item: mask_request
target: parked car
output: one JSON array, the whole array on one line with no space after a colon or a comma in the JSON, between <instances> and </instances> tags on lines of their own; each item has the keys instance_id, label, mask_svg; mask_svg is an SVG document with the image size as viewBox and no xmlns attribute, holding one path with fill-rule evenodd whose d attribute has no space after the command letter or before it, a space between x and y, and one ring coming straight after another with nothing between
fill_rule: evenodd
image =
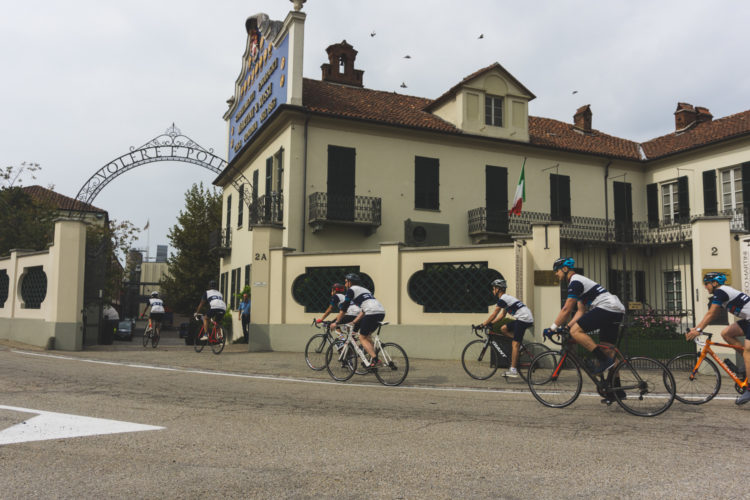
<instances>
[{"instance_id":1,"label":"parked car","mask_svg":"<svg viewBox=\"0 0 750 500\"><path fill-rule=\"evenodd\" d=\"M116 339L132 341L135 328L135 322L132 320L124 320L118 322L114 335Z\"/></svg>"}]
</instances>

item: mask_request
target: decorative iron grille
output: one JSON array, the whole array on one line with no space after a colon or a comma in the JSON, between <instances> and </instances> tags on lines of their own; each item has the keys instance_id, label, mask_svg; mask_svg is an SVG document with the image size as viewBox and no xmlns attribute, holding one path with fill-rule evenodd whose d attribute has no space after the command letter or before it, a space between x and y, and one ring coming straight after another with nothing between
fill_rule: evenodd
<instances>
[{"instance_id":1,"label":"decorative iron grille","mask_svg":"<svg viewBox=\"0 0 750 500\"><path fill-rule=\"evenodd\" d=\"M250 206L250 214L249 216L250 224L270 224L281 225L283 222L283 193L273 192L259 197Z\"/></svg>"},{"instance_id":2,"label":"decorative iron grille","mask_svg":"<svg viewBox=\"0 0 750 500\"><path fill-rule=\"evenodd\" d=\"M468 211L469 227L469 235L489 233L507 234L509 229L509 218L507 212L488 212L485 206Z\"/></svg>"},{"instance_id":3,"label":"decorative iron grille","mask_svg":"<svg viewBox=\"0 0 750 500\"><path fill-rule=\"evenodd\" d=\"M305 307L305 313L314 313L323 312L329 307L331 287L336 282L343 284L345 275L349 273L357 273L361 278L363 286L375 294L374 284L370 276L359 271L359 266L348 266L344 267L306 267L306 272L295 279L292 285L292 296L297 303Z\"/></svg>"},{"instance_id":4,"label":"decorative iron grille","mask_svg":"<svg viewBox=\"0 0 750 500\"><path fill-rule=\"evenodd\" d=\"M329 198L328 193L318 192L309 195L309 222L343 222L364 225L381 226L381 198L373 197L340 195Z\"/></svg>"},{"instance_id":5,"label":"decorative iron grille","mask_svg":"<svg viewBox=\"0 0 750 500\"><path fill-rule=\"evenodd\" d=\"M3 308L6 301L9 295L9 277L6 270L0 270L0 308Z\"/></svg>"},{"instance_id":6,"label":"decorative iron grille","mask_svg":"<svg viewBox=\"0 0 750 500\"><path fill-rule=\"evenodd\" d=\"M489 268L487 262L455 262L451 263L431 263L423 265L423 270L416 272L410 277L407 287L410 298L415 302L423 306L423 311L430 313L487 313L488 306L496 302L489 285L494 279L503 278L502 274L496 270Z\"/></svg>"},{"instance_id":7,"label":"decorative iron grille","mask_svg":"<svg viewBox=\"0 0 750 500\"><path fill-rule=\"evenodd\" d=\"M21 282L21 296L25 309L39 309L46 296L47 290L47 277L42 266L34 266L26 269Z\"/></svg>"},{"instance_id":8,"label":"decorative iron grille","mask_svg":"<svg viewBox=\"0 0 750 500\"><path fill-rule=\"evenodd\" d=\"M228 227L223 229L216 230L209 232L209 246L210 250L218 252L221 255L228 255L231 251L231 231Z\"/></svg>"}]
</instances>

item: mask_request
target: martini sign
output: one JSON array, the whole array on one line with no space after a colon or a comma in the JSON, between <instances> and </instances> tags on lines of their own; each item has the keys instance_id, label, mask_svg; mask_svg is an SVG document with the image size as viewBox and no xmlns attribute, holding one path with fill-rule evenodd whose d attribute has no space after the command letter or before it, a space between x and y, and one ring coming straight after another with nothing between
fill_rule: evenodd
<instances>
[{"instance_id":1,"label":"martini sign","mask_svg":"<svg viewBox=\"0 0 750 500\"><path fill-rule=\"evenodd\" d=\"M234 102L230 110L229 145L229 163L253 137L261 127L278 109L280 105L286 103L288 78L289 33L279 34L283 24L278 21L271 21L265 13L248 18L246 24L248 35L247 45L243 60L243 66L235 87Z\"/></svg>"}]
</instances>

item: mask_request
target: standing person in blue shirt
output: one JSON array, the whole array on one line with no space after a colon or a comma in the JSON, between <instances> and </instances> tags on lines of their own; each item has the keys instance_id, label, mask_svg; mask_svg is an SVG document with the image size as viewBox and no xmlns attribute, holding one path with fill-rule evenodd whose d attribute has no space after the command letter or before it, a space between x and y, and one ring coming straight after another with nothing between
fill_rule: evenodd
<instances>
[{"instance_id":1,"label":"standing person in blue shirt","mask_svg":"<svg viewBox=\"0 0 750 500\"><path fill-rule=\"evenodd\" d=\"M249 343L249 330L250 318L251 302L249 298L247 293L243 293L242 299L238 306L238 310L239 318L237 318L241 320L243 335L245 344Z\"/></svg>"},{"instance_id":2,"label":"standing person in blue shirt","mask_svg":"<svg viewBox=\"0 0 750 500\"><path fill-rule=\"evenodd\" d=\"M703 282L707 291L712 294L709 304L709 310L702 320L686 334L686 339L689 341L702 334L704 328L710 324L712 320L718 317L721 308L724 308L740 320L723 329L721 335L727 343L741 347L743 346L737 337L745 336L743 355L746 374L750 372L750 296L725 284L727 277L723 272L710 272L704 275ZM737 397L735 404L740 405L750 402L750 387L746 387L744 393Z\"/></svg>"},{"instance_id":3,"label":"standing person in blue shirt","mask_svg":"<svg viewBox=\"0 0 750 500\"><path fill-rule=\"evenodd\" d=\"M210 280L208 287L209 289L204 293L195 313L196 316L205 304L208 304L209 310L203 317L204 332L199 340L208 340L209 326L209 318L214 318L215 321L220 324L226 312L226 305L223 299L223 295L216 289L217 285L215 280Z\"/></svg>"},{"instance_id":4,"label":"standing person in blue shirt","mask_svg":"<svg viewBox=\"0 0 750 500\"><path fill-rule=\"evenodd\" d=\"M574 269L575 263L574 259L569 257L561 257L554 262L553 267L556 276L563 282L568 281L567 298L562 309L551 326L543 332L545 336L549 336L567 322L577 304L577 310L571 321L567 324L574 340L583 347L595 355L600 365L594 369L594 373L604 373L614 365L614 352L610 349L601 349L587 333L599 329L599 339L602 344L616 345L620 325L624 317L625 309L618 297L612 294L599 284L584 276L576 273Z\"/></svg>"},{"instance_id":5,"label":"standing person in blue shirt","mask_svg":"<svg viewBox=\"0 0 750 500\"><path fill-rule=\"evenodd\" d=\"M360 312L352 322L355 326L359 325L360 342L372 359L370 369L376 369L382 365L375 352L373 342L369 339L370 334L376 330L385 316L385 310L381 303L375 299L371 292L360 285L360 277L356 274L351 273L346 275L344 283L346 290L345 299L339 306L340 311L334 323L331 324L331 329L335 329L349 309L350 304L355 304L360 308Z\"/></svg>"},{"instance_id":6,"label":"standing person in blue shirt","mask_svg":"<svg viewBox=\"0 0 750 500\"><path fill-rule=\"evenodd\" d=\"M517 365L518 363L518 353L525 331L532 326L534 321L533 316L529 308L522 302L513 296L506 294L507 284L504 279L496 279L490 284L493 290L493 295L498 299L495 309L487 319L480 326L486 327L503 319L507 313L513 316L514 320L502 326L500 330L503 335L512 338L512 349L511 366L509 370L505 372L504 376L509 377L518 377Z\"/></svg>"}]
</instances>

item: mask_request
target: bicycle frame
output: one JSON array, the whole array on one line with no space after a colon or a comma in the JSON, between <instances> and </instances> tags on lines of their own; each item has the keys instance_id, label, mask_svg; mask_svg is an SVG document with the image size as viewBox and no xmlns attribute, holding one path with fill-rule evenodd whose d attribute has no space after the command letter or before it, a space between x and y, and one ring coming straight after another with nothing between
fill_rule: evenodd
<instances>
[{"instance_id":1,"label":"bicycle frame","mask_svg":"<svg viewBox=\"0 0 750 500\"><path fill-rule=\"evenodd\" d=\"M726 347L734 349L738 351L744 351L743 347L725 343L713 342L711 339L713 334L707 333L707 339L704 341L699 341L697 337L693 340L697 345L702 348L698 358L689 379L693 380L703 361L708 355L721 367L740 388L748 388L748 382L747 375L744 381L739 378L716 354L711 347L712 346Z\"/></svg>"},{"instance_id":2,"label":"bicycle frame","mask_svg":"<svg viewBox=\"0 0 750 500\"><path fill-rule=\"evenodd\" d=\"M344 360L348 352L349 346L351 345L364 366L368 368L371 366L371 362L366 358L364 349L360 347L356 341L355 334L351 325L347 324L344 324L339 327L347 332L344 343L344 347L339 353L339 361ZM383 324L380 324L375 332L371 336L373 344L373 348L376 353L380 353L383 357L381 360L384 365L389 365L392 361L388 353L382 349L382 343L379 336Z\"/></svg>"},{"instance_id":3,"label":"bicycle frame","mask_svg":"<svg viewBox=\"0 0 750 500\"><path fill-rule=\"evenodd\" d=\"M486 352L486 350L490 345L494 349L497 354L506 360L510 365L511 361L511 357L507 355L499 344L489 333L489 328L485 326L484 331L484 336L479 334L477 329L474 329L474 334L481 339L485 340L482 356L483 357ZM501 334L497 334L504 337L509 340L513 338L505 336ZM519 347L519 353L520 351L520 345Z\"/></svg>"},{"instance_id":4,"label":"bicycle frame","mask_svg":"<svg viewBox=\"0 0 750 500\"><path fill-rule=\"evenodd\" d=\"M207 342L210 344L214 344L218 342L217 335L217 326L218 326L216 322L213 318L209 318L210 326L211 326L210 331L208 334L209 337ZM200 331L199 329L198 337L202 336L205 331L205 325L202 324ZM202 320L202 315L197 315L195 316Z\"/></svg>"}]
</instances>

